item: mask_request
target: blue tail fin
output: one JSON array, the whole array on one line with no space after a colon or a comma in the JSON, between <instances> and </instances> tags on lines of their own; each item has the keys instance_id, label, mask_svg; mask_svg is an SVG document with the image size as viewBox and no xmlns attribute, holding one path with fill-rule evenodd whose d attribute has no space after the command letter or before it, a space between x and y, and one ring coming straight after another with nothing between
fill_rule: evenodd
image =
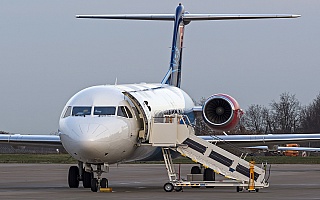
<instances>
[{"instance_id":1,"label":"blue tail fin","mask_svg":"<svg viewBox=\"0 0 320 200\"><path fill-rule=\"evenodd\" d=\"M185 25L183 20L184 8L180 3L176 10L174 23L173 38L172 42L171 53L170 66L168 71L161 83L164 84L172 85L173 86L180 87L181 77L181 67L182 55L183 43L184 29Z\"/></svg>"}]
</instances>

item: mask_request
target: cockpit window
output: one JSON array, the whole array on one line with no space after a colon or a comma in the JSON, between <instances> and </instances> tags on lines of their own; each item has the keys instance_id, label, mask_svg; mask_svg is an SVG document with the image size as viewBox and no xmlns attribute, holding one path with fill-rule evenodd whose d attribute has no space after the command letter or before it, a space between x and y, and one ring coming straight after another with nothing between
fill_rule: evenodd
<instances>
[{"instance_id":1,"label":"cockpit window","mask_svg":"<svg viewBox=\"0 0 320 200\"><path fill-rule=\"evenodd\" d=\"M65 118L71 115L71 111L72 107L70 106L68 106L65 111L63 117L64 118Z\"/></svg>"},{"instance_id":2,"label":"cockpit window","mask_svg":"<svg viewBox=\"0 0 320 200\"><path fill-rule=\"evenodd\" d=\"M117 116L119 116L127 118L131 118L133 117L131 111L125 106L120 106L118 107Z\"/></svg>"},{"instance_id":3,"label":"cockpit window","mask_svg":"<svg viewBox=\"0 0 320 200\"><path fill-rule=\"evenodd\" d=\"M127 114L125 110L125 107L124 106L120 106L118 107L117 116L120 116L128 118Z\"/></svg>"},{"instance_id":4,"label":"cockpit window","mask_svg":"<svg viewBox=\"0 0 320 200\"><path fill-rule=\"evenodd\" d=\"M112 106L108 107L94 107L94 115L115 115L116 107L111 107Z\"/></svg>"},{"instance_id":5,"label":"cockpit window","mask_svg":"<svg viewBox=\"0 0 320 200\"><path fill-rule=\"evenodd\" d=\"M132 118L133 117L131 112L128 107L125 107L125 109L127 112L129 118Z\"/></svg>"},{"instance_id":6,"label":"cockpit window","mask_svg":"<svg viewBox=\"0 0 320 200\"><path fill-rule=\"evenodd\" d=\"M72 114L72 116L80 116L91 115L91 109L93 108L89 107L73 107Z\"/></svg>"}]
</instances>

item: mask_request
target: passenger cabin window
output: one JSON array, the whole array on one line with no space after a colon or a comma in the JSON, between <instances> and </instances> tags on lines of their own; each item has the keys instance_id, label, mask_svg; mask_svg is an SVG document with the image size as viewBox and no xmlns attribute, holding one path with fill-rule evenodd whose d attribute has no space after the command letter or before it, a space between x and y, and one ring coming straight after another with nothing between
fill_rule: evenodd
<instances>
[{"instance_id":1,"label":"passenger cabin window","mask_svg":"<svg viewBox=\"0 0 320 200\"><path fill-rule=\"evenodd\" d=\"M119 116L127 118L132 118L132 114L128 108L124 106L120 106L118 107L117 116Z\"/></svg>"},{"instance_id":2,"label":"passenger cabin window","mask_svg":"<svg viewBox=\"0 0 320 200\"><path fill-rule=\"evenodd\" d=\"M116 109L116 107L112 107L111 106L107 107L94 107L94 115L100 115L98 116L105 115L115 115Z\"/></svg>"},{"instance_id":3,"label":"passenger cabin window","mask_svg":"<svg viewBox=\"0 0 320 200\"><path fill-rule=\"evenodd\" d=\"M72 116L80 116L91 115L91 109L93 108L89 107L73 107L72 114Z\"/></svg>"},{"instance_id":4,"label":"passenger cabin window","mask_svg":"<svg viewBox=\"0 0 320 200\"><path fill-rule=\"evenodd\" d=\"M63 118L65 118L71 115L71 113L72 107L70 106L68 106L65 111L64 116L63 114Z\"/></svg>"}]
</instances>

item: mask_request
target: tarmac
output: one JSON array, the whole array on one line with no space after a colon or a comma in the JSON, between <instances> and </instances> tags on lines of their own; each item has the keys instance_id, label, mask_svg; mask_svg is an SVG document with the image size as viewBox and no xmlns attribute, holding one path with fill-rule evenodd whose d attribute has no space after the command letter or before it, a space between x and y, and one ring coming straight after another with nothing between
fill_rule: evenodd
<instances>
[{"instance_id":1,"label":"tarmac","mask_svg":"<svg viewBox=\"0 0 320 200\"><path fill-rule=\"evenodd\" d=\"M88 188L83 188L81 182L79 188L69 189L67 182L68 169L72 165L66 164L0 164L0 199L101 199L128 199L132 200L141 199L150 199L154 200L159 199L232 199L279 199L283 200L290 199L320 199L320 165L305 165L301 164L287 165L286 164L278 165L274 164L271 168L271 175L269 181L271 187L262 189L258 193L245 191L241 192L237 192L235 187L195 188L184 187L183 192L164 192L163 187L164 183L168 182L167 172L164 165L158 164L126 164L114 165L110 167L110 172L106 175L109 180L109 187L112 187L113 192L109 193L98 192L94 193ZM190 169L192 165L181 165L181 176L186 179L186 174L190 173ZM175 165L177 172L179 166Z\"/></svg>"}]
</instances>

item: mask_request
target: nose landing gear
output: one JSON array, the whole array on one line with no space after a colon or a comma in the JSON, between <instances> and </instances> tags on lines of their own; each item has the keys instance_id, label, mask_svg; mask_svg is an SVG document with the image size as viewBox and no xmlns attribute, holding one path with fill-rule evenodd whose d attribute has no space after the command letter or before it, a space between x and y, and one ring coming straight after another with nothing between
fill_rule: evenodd
<instances>
[{"instance_id":1,"label":"nose landing gear","mask_svg":"<svg viewBox=\"0 0 320 200\"><path fill-rule=\"evenodd\" d=\"M102 189L102 190L108 188L108 180L105 178L100 179L100 180L96 178L93 178L91 181L91 190L92 192L96 192Z\"/></svg>"},{"instance_id":2,"label":"nose landing gear","mask_svg":"<svg viewBox=\"0 0 320 200\"><path fill-rule=\"evenodd\" d=\"M105 178L101 178L102 173L104 172L108 172L109 170L109 166L107 165L98 164L96 168L97 169L92 172L96 173L97 178L92 178L91 183L91 191L94 192L100 191L103 188L108 188L108 180ZM105 170L102 169L102 165L104 169L105 167Z\"/></svg>"},{"instance_id":3,"label":"nose landing gear","mask_svg":"<svg viewBox=\"0 0 320 200\"><path fill-rule=\"evenodd\" d=\"M79 182L82 181L83 183L83 187L86 188L91 188L92 193L93 192L104 191L109 191L107 192L113 191L108 186L108 179L104 178L102 178L102 173L110 171L109 170L109 166L107 165L102 164L98 164L94 167L95 169L92 168L90 164L86 164L84 168L83 166L83 162L78 161L78 166L72 166L69 168L68 179L68 183L70 188L78 188L79 186Z\"/></svg>"}]
</instances>

